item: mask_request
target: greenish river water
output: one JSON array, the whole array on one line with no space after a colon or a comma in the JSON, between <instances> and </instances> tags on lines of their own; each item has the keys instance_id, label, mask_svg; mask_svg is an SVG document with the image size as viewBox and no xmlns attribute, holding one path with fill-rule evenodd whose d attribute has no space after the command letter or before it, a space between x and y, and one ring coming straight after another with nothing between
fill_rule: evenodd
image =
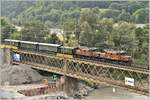
<instances>
[{"instance_id":1,"label":"greenish river water","mask_svg":"<svg viewBox=\"0 0 150 100\"><path fill-rule=\"evenodd\" d=\"M114 91L113 87L104 87L97 89L91 92L88 96L83 99L86 100L92 100L90 99L94 100L92 99L101 100L150 100L150 98L147 96L138 94L131 92L128 91L120 88L115 88L115 89Z\"/></svg>"}]
</instances>

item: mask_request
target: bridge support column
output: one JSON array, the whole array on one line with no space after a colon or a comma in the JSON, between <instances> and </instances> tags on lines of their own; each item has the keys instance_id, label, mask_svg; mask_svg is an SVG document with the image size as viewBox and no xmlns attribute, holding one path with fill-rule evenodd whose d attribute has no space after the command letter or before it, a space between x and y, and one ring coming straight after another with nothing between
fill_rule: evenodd
<instances>
[{"instance_id":1,"label":"bridge support column","mask_svg":"<svg viewBox=\"0 0 150 100\"><path fill-rule=\"evenodd\" d=\"M1 81L2 83L1 76L2 78L1 72L2 66L5 64L10 64L11 62L11 53L10 49L6 48L0 48L0 85L2 85Z\"/></svg>"},{"instance_id":2,"label":"bridge support column","mask_svg":"<svg viewBox=\"0 0 150 100\"><path fill-rule=\"evenodd\" d=\"M0 66L4 64L4 49L2 48L0 48Z\"/></svg>"},{"instance_id":3,"label":"bridge support column","mask_svg":"<svg viewBox=\"0 0 150 100\"><path fill-rule=\"evenodd\" d=\"M78 89L78 80L77 79L65 76L63 76L62 75L61 80L65 81L62 83L64 83L63 86L63 91L65 91L68 97L69 96L73 96L73 95Z\"/></svg>"},{"instance_id":4,"label":"bridge support column","mask_svg":"<svg viewBox=\"0 0 150 100\"><path fill-rule=\"evenodd\" d=\"M6 64L10 64L11 62L11 50L7 48L0 48L0 65Z\"/></svg>"},{"instance_id":5,"label":"bridge support column","mask_svg":"<svg viewBox=\"0 0 150 100\"><path fill-rule=\"evenodd\" d=\"M4 63L6 64L10 64L11 62L11 50L7 48L5 48L4 51Z\"/></svg>"},{"instance_id":6,"label":"bridge support column","mask_svg":"<svg viewBox=\"0 0 150 100\"><path fill-rule=\"evenodd\" d=\"M0 48L0 87L2 84L2 79L1 81L2 74L1 76L1 71L4 60L4 53L2 48Z\"/></svg>"}]
</instances>

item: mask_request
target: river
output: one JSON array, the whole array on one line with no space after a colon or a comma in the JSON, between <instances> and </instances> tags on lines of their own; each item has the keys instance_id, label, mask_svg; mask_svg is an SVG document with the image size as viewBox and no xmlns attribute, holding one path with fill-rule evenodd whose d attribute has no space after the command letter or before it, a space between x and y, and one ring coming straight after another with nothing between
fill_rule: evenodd
<instances>
[{"instance_id":1,"label":"river","mask_svg":"<svg viewBox=\"0 0 150 100\"><path fill-rule=\"evenodd\" d=\"M84 100L89 100L93 99L102 100L150 100L148 96L138 94L131 92L128 91L120 88L117 88L113 89L113 87L107 86L108 87L103 87L95 90L90 93L89 95L84 98Z\"/></svg>"}]
</instances>

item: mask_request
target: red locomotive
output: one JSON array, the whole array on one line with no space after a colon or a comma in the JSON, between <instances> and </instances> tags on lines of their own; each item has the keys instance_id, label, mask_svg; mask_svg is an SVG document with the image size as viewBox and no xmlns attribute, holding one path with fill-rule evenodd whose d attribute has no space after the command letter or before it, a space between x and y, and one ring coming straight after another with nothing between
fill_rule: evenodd
<instances>
[{"instance_id":1,"label":"red locomotive","mask_svg":"<svg viewBox=\"0 0 150 100\"><path fill-rule=\"evenodd\" d=\"M110 50L112 49L105 50L102 52L97 52L95 48L94 49L92 48L79 48L75 50L75 56L79 58L82 58L89 59L102 61L114 63L124 64L128 64L131 65L132 61L131 56L129 56L124 52L126 51L116 50Z\"/></svg>"}]
</instances>

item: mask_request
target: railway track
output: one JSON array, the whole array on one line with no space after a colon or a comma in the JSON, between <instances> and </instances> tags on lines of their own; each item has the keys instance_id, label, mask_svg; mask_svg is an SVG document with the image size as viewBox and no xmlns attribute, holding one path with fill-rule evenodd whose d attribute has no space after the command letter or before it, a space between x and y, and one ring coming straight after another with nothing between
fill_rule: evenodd
<instances>
[{"instance_id":1,"label":"railway track","mask_svg":"<svg viewBox=\"0 0 150 100\"><path fill-rule=\"evenodd\" d=\"M82 61L90 62L98 64L101 64L113 66L120 68L125 68L130 69L134 70L133 69L141 71L148 71L148 67L143 67L138 65L132 64L132 66L121 65L119 64L115 64L104 62L97 61L85 59L77 58L74 59Z\"/></svg>"},{"instance_id":2,"label":"railway track","mask_svg":"<svg viewBox=\"0 0 150 100\"><path fill-rule=\"evenodd\" d=\"M76 58L66 58L68 59L72 59L77 60L84 61L97 64L100 64L114 66L120 68L124 68L129 69L143 71L148 71L148 65L147 67L143 66L138 66L140 65L133 64L130 66L118 64L114 64L106 62L98 61L94 60L96 61L90 59ZM39 53L43 55L47 55L46 53L39 52L24 50L21 51L36 53ZM56 57L56 55L54 54L49 54L51 53L48 54L49 56L53 56Z\"/></svg>"}]
</instances>

